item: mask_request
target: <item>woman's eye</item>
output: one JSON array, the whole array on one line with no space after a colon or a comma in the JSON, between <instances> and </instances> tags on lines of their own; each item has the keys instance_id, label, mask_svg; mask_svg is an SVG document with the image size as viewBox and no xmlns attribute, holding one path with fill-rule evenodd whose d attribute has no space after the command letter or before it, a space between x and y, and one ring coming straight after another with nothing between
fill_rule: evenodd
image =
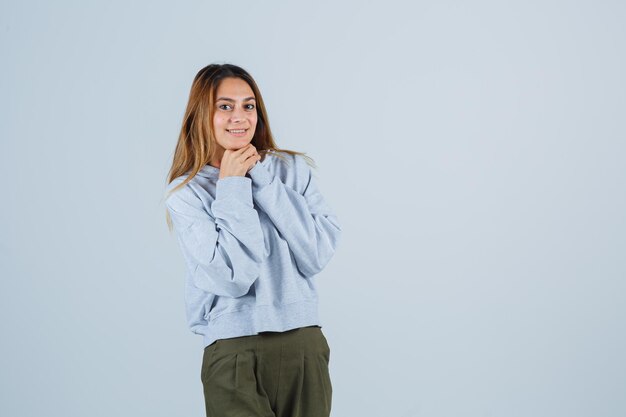
<instances>
[{"instance_id":1,"label":"woman's eye","mask_svg":"<svg viewBox=\"0 0 626 417\"><path fill-rule=\"evenodd\" d=\"M230 107L230 105L226 104L221 104L223 105L219 105L218 108L223 109L223 107ZM253 104L249 104L245 106L251 106L247 108L249 109L253 109L255 106ZM224 110L226 110L225 108Z\"/></svg>"}]
</instances>

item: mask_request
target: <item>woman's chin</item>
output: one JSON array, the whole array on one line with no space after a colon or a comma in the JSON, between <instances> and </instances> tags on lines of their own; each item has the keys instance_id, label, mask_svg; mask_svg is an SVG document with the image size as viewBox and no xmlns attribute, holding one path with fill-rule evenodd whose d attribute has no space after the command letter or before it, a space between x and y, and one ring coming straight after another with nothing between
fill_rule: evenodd
<instances>
[{"instance_id":1,"label":"woman's chin","mask_svg":"<svg viewBox=\"0 0 626 417\"><path fill-rule=\"evenodd\" d=\"M239 148L240 148L247 145L251 142L251 138L243 137L241 138L231 138L230 141L233 145Z\"/></svg>"}]
</instances>

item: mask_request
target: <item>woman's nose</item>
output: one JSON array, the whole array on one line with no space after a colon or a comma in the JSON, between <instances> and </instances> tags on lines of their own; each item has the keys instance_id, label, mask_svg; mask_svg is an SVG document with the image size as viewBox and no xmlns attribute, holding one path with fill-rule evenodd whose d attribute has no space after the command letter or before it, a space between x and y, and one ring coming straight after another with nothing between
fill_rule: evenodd
<instances>
[{"instance_id":1,"label":"woman's nose","mask_svg":"<svg viewBox=\"0 0 626 417\"><path fill-rule=\"evenodd\" d=\"M240 120L244 118L244 113L243 109L236 109L238 108L234 109L231 118L231 120L235 121L236 120Z\"/></svg>"}]
</instances>

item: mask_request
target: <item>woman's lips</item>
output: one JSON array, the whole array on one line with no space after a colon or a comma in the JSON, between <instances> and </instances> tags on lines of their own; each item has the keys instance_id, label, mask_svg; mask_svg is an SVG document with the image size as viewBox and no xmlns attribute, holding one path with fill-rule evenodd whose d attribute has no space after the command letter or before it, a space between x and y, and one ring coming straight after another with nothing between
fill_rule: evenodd
<instances>
[{"instance_id":1,"label":"woman's lips","mask_svg":"<svg viewBox=\"0 0 626 417\"><path fill-rule=\"evenodd\" d=\"M227 132L232 135L236 137L240 137L244 136L247 132L248 129L243 129L243 130L243 132L235 133L234 133L227 129ZM242 129L232 129L236 131L241 131Z\"/></svg>"}]
</instances>

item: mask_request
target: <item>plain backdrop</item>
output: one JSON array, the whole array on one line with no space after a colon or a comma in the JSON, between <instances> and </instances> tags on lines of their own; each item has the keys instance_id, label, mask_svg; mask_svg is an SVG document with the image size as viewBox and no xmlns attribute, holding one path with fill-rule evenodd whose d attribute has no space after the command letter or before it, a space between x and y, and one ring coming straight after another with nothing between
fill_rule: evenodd
<instances>
[{"instance_id":1,"label":"plain backdrop","mask_svg":"<svg viewBox=\"0 0 626 417\"><path fill-rule=\"evenodd\" d=\"M0 175L3 181L0 214L0 416L205 416L200 371L203 341L186 327L183 301L184 263L174 237L166 227L163 193L193 76L209 63L233 63L247 69L259 83L279 147L307 152L316 162L320 188L342 223L342 240L334 257L318 278L322 327L331 347L330 371L333 383L333 417L531 417L626 416L626 56L626 5L618 1L202 1L3 1L0 10Z\"/></svg>"}]
</instances>

